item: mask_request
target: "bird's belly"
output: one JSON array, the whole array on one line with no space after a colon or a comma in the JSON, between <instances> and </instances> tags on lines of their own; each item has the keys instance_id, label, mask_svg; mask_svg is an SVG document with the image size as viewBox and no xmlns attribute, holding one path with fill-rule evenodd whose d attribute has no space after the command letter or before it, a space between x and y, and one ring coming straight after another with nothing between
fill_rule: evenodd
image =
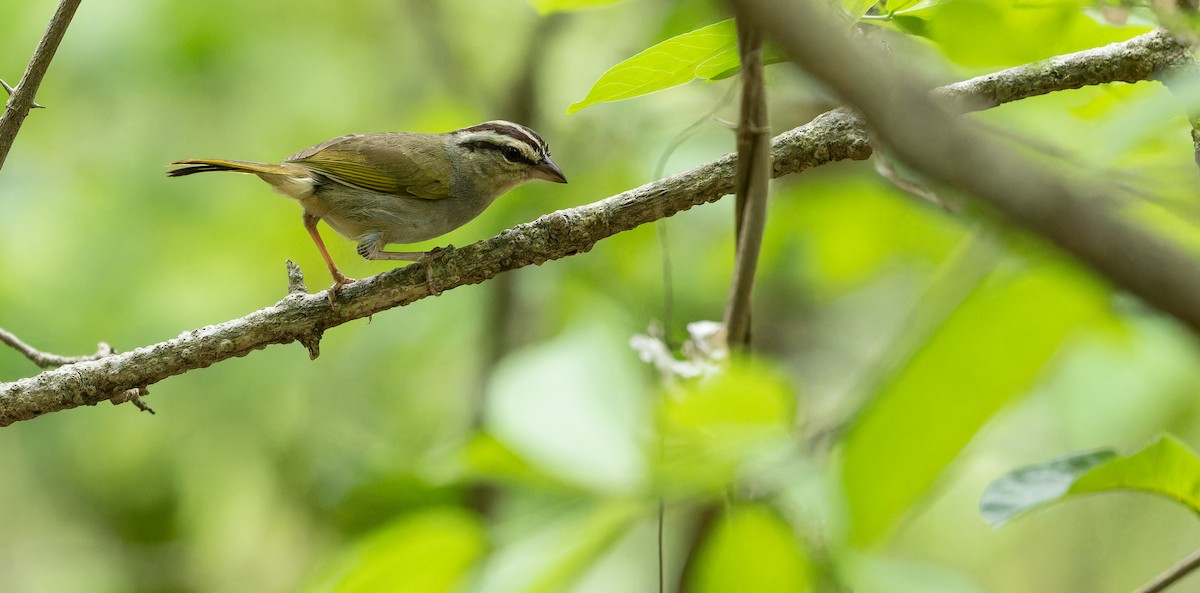
<instances>
[{"instance_id":1,"label":"bird's belly","mask_svg":"<svg viewBox=\"0 0 1200 593\"><path fill-rule=\"evenodd\" d=\"M434 238L449 232L474 218L486 208L490 200L477 204L453 197L431 200L368 192L332 184L318 187L310 197L301 200L302 206L312 214L320 217L339 234L358 242L376 236L381 245L393 243L414 243Z\"/></svg>"}]
</instances>

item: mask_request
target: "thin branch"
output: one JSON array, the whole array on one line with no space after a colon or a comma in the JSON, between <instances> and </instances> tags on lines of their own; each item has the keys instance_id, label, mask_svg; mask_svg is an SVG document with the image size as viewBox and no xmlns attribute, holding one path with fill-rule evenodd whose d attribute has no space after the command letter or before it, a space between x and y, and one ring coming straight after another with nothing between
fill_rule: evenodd
<instances>
[{"instance_id":1,"label":"thin branch","mask_svg":"<svg viewBox=\"0 0 1200 593\"><path fill-rule=\"evenodd\" d=\"M725 323L728 343L732 349L749 350L750 340L751 300L752 288L765 228L767 195L771 166L762 55L762 39L758 28L739 16L736 20L738 45L741 62L742 98L737 138L738 156L737 177L735 181L737 257L725 312Z\"/></svg>"},{"instance_id":2,"label":"thin branch","mask_svg":"<svg viewBox=\"0 0 1200 593\"><path fill-rule=\"evenodd\" d=\"M1145 585L1133 592L1135 593L1159 593L1200 567L1200 548L1182 560L1177 564Z\"/></svg>"},{"instance_id":3,"label":"thin branch","mask_svg":"<svg viewBox=\"0 0 1200 593\"><path fill-rule=\"evenodd\" d=\"M960 190L987 204L1024 229L1044 237L1146 303L1181 320L1193 330L1200 330L1200 274L1196 274L1200 254L1116 207L1124 198L1115 189L1101 181L1048 166L1016 151L946 111L944 102L930 96L923 72L915 65L883 56L850 37L815 3L774 0L738 0L789 56L861 110L879 136L908 165L933 180ZM1170 72L1145 72L1146 76L1172 74L1185 78L1195 77L1195 64L1190 57ZM1000 99L1010 86L991 86Z\"/></svg>"},{"instance_id":4,"label":"thin branch","mask_svg":"<svg viewBox=\"0 0 1200 593\"><path fill-rule=\"evenodd\" d=\"M108 344L103 342L99 343L96 353L90 355L72 356L62 356L43 352L25 343L14 334L0 327L0 341L18 351L36 365L42 368L53 368L79 362L95 360L112 355L114 351Z\"/></svg>"},{"instance_id":5,"label":"thin branch","mask_svg":"<svg viewBox=\"0 0 1200 593\"><path fill-rule=\"evenodd\" d=\"M315 345L325 330L394 307L410 304L428 295L423 265L384 272L343 288L333 307L322 292L315 295L290 294L274 305L224 323L187 332L174 339L97 360L70 364L30 378L0 384L0 426L52 412L98 403L130 389L145 387L170 376L201 368L275 344L304 341ZM444 289L483 282L504 271L586 252L599 240L704 203L715 201L733 190L735 155L725 155L715 161L588 205L552 213L465 248L449 251L432 264L433 279ZM839 160L868 158L872 151L861 119L846 108L831 111L772 139L772 176L778 177ZM1089 50L1078 66L1092 73L1115 71L1102 63L1112 60L1134 62L1118 80L1134 82L1128 72L1138 72L1147 79L1178 63L1178 55L1189 55L1166 33L1154 32L1099 50ZM1025 87L1030 96L1062 89L1062 78L1031 75ZM1116 236L1114 248L1151 252L1152 261L1159 244L1125 245L1130 236ZM1170 311L1186 322L1200 319L1200 302L1194 302L1190 311ZM969 81L950 86L987 94L989 87ZM1100 76L1072 77L1078 85L1111 82ZM1200 268L1200 258L1187 259L1187 274Z\"/></svg>"},{"instance_id":6,"label":"thin branch","mask_svg":"<svg viewBox=\"0 0 1200 593\"><path fill-rule=\"evenodd\" d=\"M62 0L51 20L16 88L10 91L11 95L0 118L0 168L2 168L18 132L31 108L38 105L35 102L37 91L72 18L81 0ZM5 84L6 91L10 88Z\"/></svg>"}]
</instances>

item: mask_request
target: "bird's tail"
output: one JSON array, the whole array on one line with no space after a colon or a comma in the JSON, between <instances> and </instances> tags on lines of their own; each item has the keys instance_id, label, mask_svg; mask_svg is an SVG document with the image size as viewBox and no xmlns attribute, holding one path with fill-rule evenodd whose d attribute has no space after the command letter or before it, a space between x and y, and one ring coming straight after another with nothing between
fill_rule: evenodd
<instances>
[{"instance_id":1,"label":"bird's tail","mask_svg":"<svg viewBox=\"0 0 1200 593\"><path fill-rule=\"evenodd\" d=\"M243 173L275 175L286 175L292 172L288 168L282 165L245 161L214 159L188 159L170 163L170 166L176 166L189 165L166 172L168 176L175 177L211 171L229 171Z\"/></svg>"}]
</instances>

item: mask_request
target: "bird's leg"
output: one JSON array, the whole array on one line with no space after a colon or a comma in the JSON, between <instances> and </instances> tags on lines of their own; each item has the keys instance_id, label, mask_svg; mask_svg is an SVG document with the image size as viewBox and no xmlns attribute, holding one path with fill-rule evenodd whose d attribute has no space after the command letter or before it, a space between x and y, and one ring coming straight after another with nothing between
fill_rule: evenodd
<instances>
[{"instance_id":1,"label":"bird's leg","mask_svg":"<svg viewBox=\"0 0 1200 593\"><path fill-rule=\"evenodd\" d=\"M323 258L334 280L334 284L330 289L329 296L331 303L335 294L343 286L355 282L355 279L349 278L342 274L334 262L327 249L316 227L320 218L311 214L306 209L302 216L303 224L310 235Z\"/></svg>"},{"instance_id":2,"label":"bird's leg","mask_svg":"<svg viewBox=\"0 0 1200 593\"><path fill-rule=\"evenodd\" d=\"M432 275L432 262L444 252L451 250L454 246L438 247L428 252L402 252L384 251L377 241L364 241L359 244L357 250L362 257L369 260L397 260L419 262L425 266L426 274L426 286L432 296L437 296L441 294L441 290L434 281Z\"/></svg>"}]
</instances>

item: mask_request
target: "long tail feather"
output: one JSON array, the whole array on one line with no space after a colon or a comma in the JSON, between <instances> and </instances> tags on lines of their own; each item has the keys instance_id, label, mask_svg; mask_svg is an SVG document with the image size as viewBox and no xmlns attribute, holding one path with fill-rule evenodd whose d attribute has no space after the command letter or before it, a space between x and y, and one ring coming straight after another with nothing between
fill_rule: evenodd
<instances>
[{"instance_id":1,"label":"long tail feather","mask_svg":"<svg viewBox=\"0 0 1200 593\"><path fill-rule=\"evenodd\" d=\"M167 176L175 177L213 171L227 171L256 174L288 174L289 170L282 165L243 161L216 159L188 159L170 163L170 166L192 165L168 171Z\"/></svg>"}]
</instances>

